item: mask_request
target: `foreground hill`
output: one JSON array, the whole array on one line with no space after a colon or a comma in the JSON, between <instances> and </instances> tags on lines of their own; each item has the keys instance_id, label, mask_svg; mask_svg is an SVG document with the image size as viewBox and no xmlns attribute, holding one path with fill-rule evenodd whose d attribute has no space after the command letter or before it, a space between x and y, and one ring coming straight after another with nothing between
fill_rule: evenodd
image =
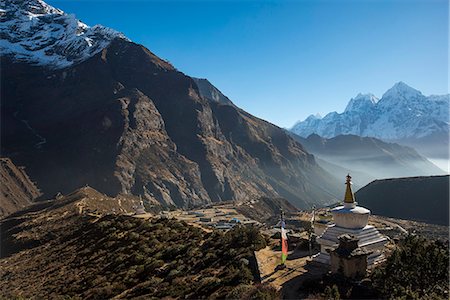
<instances>
[{"instance_id":1,"label":"foreground hill","mask_svg":"<svg viewBox=\"0 0 450 300\"><path fill-rule=\"evenodd\" d=\"M185 297L197 299L208 297L233 298L250 297L254 292L275 295L274 291L269 288L252 286L258 279L253 251L266 246L265 241L255 228L238 227L224 234L220 232L207 233L203 230L178 221L164 219L144 220L125 215L103 214L96 216L90 213L53 207L41 210L24 212L19 216L12 216L1 222L2 236L2 247L13 251L2 251L0 262L0 294L5 298L28 297L47 299L67 297L77 299L128 299L140 296L146 298L172 298ZM91 211L101 195L89 188L85 193L89 194L85 199ZM79 199L70 203L81 203ZM68 198L78 197L73 195Z\"/></svg>"},{"instance_id":2,"label":"foreground hill","mask_svg":"<svg viewBox=\"0 0 450 300\"><path fill-rule=\"evenodd\" d=\"M39 190L36 186L30 179L23 168L16 167L9 158L0 158L0 218L31 205L33 200L40 196L41 194Z\"/></svg>"},{"instance_id":3,"label":"foreground hill","mask_svg":"<svg viewBox=\"0 0 450 300\"><path fill-rule=\"evenodd\" d=\"M306 150L315 155L319 160L319 164L331 173L334 174L339 171L338 167L341 167L342 177L348 172L354 173L354 178L363 186L375 179L399 177L424 176L431 175L440 175L445 172L440 169L424 157L411 148L394 143L388 143L378 139L369 137L362 137L354 135L341 135L331 138L324 138L312 133L308 138L303 138L296 135L291 135L304 146Z\"/></svg>"},{"instance_id":4,"label":"foreground hill","mask_svg":"<svg viewBox=\"0 0 450 300\"><path fill-rule=\"evenodd\" d=\"M139 204L139 198L127 195L120 195L115 198L109 197L89 187L85 187L76 190L64 196L59 194L56 199L44 201L39 201L30 205L24 209L9 215L0 223L0 256L7 256L18 251L39 245L47 242L57 236L60 228L67 226L78 226L74 217L88 215L94 217L98 217L107 214L134 214Z\"/></svg>"},{"instance_id":5,"label":"foreground hill","mask_svg":"<svg viewBox=\"0 0 450 300\"><path fill-rule=\"evenodd\" d=\"M68 15L36 0L24 3L20 1L8 1L6 17L8 26L3 28L13 46L3 49L1 75L5 80L1 90L1 150L27 169L47 197L58 192L66 193L88 184L103 193L113 196L119 193L141 195L147 201L157 201L167 206L190 207L225 200L246 200L260 196L283 197L299 208L333 202L338 188L333 177L318 166L312 155L280 128L253 116L225 101L214 101L216 93L206 82L200 89L194 79L182 73L144 47L102 27L96 27L100 32L91 38L88 26L73 20L73 15ZM38 47L25 47L19 54L15 49L33 41L30 37L46 38ZM59 45L71 45L71 56L65 56ZM51 62L39 58L46 53L52 53ZM14 31L18 22L25 31ZM49 38L46 32L54 32L58 37ZM83 34L89 35L85 39L77 38ZM63 64L54 63L63 58Z\"/></svg>"},{"instance_id":6,"label":"foreground hill","mask_svg":"<svg viewBox=\"0 0 450 300\"><path fill-rule=\"evenodd\" d=\"M449 175L446 176L415 177L405 178L397 178L374 181L356 192L355 195L358 202L363 206L370 208L373 214L376 214L396 218L416 220L429 223L449 226Z\"/></svg>"}]
</instances>

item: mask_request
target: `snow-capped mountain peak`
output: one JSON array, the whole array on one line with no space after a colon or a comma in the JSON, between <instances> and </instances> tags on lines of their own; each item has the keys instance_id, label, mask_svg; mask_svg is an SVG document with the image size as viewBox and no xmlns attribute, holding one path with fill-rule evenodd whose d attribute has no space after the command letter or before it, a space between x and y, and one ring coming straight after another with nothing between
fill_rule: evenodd
<instances>
[{"instance_id":1,"label":"snow-capped mountain peak","mask_svg":"<svg viewBox=\"0 0 450 300\"><path fill-rule=\"evenodd\" d=\"M409 99L418 97L423 96L421 92L411 87L405 83L401 81L397 83L383 94L382 98L386 99L389 98L398 98Z\"/></svg>"},{"instance_id":2,"label":"snow-capped mountain peak","mask_svg":"<svg viewBox=\"0 0 450 300\"><path fill-rule=\"evenodd\" d=\"M345 112L366 110L371 108L375 106L379 99L372 94L371 93L363 94L359 93L356 97L351 99L347 106L345 110Z\"/></svg>"},{"instance_id":3,"label":"snow-capped mountain peak","mask_svg":"<svg viewBox=\"0 0 450 300\"><path fill-rule=\"evenodd\" d=\"M450 96L448 95L426 97L419 91L402 82L398 82L379 99L371 94L359 94L350 100L344 112L342 113L331 112L321 119L309 117L305 120L297 123L292 127L291 131L303 137L307 137L314 133L327 138L343 134L350 134L374 137L387 140L394 140L416 138L420 138L449 132L449 112Z\"/></svg>"},{"instance_id":4,"label":"snow-capped mountain peak","mask_svg":"<svg viewBox=\"0 0 450 300\"><path fill-rule=\"evenodd\" d=\"M91 27L76 19L73 14L67 14L60 10L51 6L40 0L0 0L0 29L1 33L0 46L0 55L11 57L15 60L22 61L37 65L47 66L51 68L62 68L83 61L99 52L106 47L116 38L127 39L123 34L112 29L99 25Z\"/></svg>"},{"instance_id":5,"label":"snow-capped mountain peak","mask_svg":"<svg viewBox=\"0 0 450 300\"><path fill-rule=\"evenodd\" d=\"M13 11L15 16L18 16L22 14L28 15L30 17L35 17L50 14L58 14L63 15L64 13L63 11L53 7L49 5L43 1L39 0L20 1L12 0L6 0L1 3L3 9L8 9L8 7L10 11Z\"/></svg>"},{"instance_id":6,"label":"snow-capped mountain peak","mask_svg":"<svg viewBox=\"0 0 450 300\"><path fill-rule=\"evenodd\" d=\"M313 120L320 119L322 118L320 114L318 113L314 114L316 115L311 114L310 117L309 115L307 119L309 120Z\"/></svg>"}]
</instances>

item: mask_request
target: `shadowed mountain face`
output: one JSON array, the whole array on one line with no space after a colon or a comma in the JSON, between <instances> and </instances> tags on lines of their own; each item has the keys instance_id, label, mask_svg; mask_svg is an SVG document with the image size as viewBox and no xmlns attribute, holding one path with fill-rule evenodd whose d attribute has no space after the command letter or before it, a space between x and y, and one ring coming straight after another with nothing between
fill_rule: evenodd
<instances>
[{"instance_id":1,"label":"shadowed mountain face","mask_svg":"<svg viewBox=\"0 0 450 300\"><path fill-rule=\"evenodd\" d=\"M9 158L0 158L0 177L1 181L0 186L0 218L1 218L16 211L24 208L30 205L34 199L40 196L40 191L30 179L23 168L17 168Z\"/></svg>"},{"instance_id":2,"label":"shadowed mountain face","mask_svg":"<svg viewBox=\"0 0 450 300\"><path fill-rule=\"evenodd\" d=\"M417 177L403 178L397 178L374 181L356 192L355 196L358 202L362 205L371 209L372 213L385 216L396 218L416 220L429 223L449 226L449 175L444 176Z\"/></svg>"},{"instance_id":3,"label":"shadowed mountain face","mask_svg":"<svg viewBox=\"0 0 450 300\"><path fill-rule=\"evenodd\" d=\"M308 151L316 156L320 165L331 173L341 172L340 177L344 176L346 172L352 172L358 185L362 186L375 179L385 178L443 174L444 172L424 157L417 153L414 149L394 143L387 143L375 138L365 137L361 137L353 135L341 135L328 139L312 134L306 139L293 135L293 137L303 145Z\"/></svg>"},{"instance_id":4,"label":"shadowed mountain face","mask_svg":"<svg viewBox=\"0 0 450 300\"><path fill-rule=\"evenodd\" d=\"M232 105L203 98L195 81L141 46L122 39L117 39L99 53L81 63L64 69L54 70L12 61L4 57L2 61L2 78L9 78L4 80L1 92L1 153L24 165L46 195L52 195L58 191L67 192L87 184L106 194L131 193L169 205L185 207L216 201L237 199L241 200L257 196L284 197L299 207L331 203L338 189L332 177L318 166L313 157L280 128L250 115Z\"/></svg>"}]
</instances>

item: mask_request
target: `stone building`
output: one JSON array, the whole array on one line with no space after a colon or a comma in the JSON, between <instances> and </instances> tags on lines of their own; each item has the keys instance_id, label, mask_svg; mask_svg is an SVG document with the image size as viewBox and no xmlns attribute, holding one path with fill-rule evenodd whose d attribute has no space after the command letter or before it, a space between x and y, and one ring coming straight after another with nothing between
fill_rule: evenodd
<instances>
[{"instance_id":1,"label":"stone building","mask_svg":"<svg viewBox=\"0 0 450 300\"><path fill-rule=\"evenodd\" d=\"M334 250L330 252L330 260L331 272L334 274L340 274L348 278L356 279L360 279L365 277L367 269L367 258L370 253L369 251L363 249L358 246L358 240L356 237L349 234L345 234L338 237L339 241L339 246Z\"/></svg>"}]
</instances>

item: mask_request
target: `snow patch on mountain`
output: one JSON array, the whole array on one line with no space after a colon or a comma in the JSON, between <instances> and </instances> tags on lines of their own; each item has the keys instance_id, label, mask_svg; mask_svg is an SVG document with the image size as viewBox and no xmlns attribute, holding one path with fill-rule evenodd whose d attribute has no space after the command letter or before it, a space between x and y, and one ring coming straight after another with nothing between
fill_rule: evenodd
<instances>
[{"instance_id":1,"label":"snow patch on mountain","mask_svg":"<svg viewBox=\"0 0 450 300\"><path fill-rule=\"evenodd\" d=\"M81 22L72 14L67 14L60 10L51 6L40 0L0 0L0 55L11 57L15 60L37 65L47 66L53 68L63 68L83 61L96 54L109 45L111 41L117 38L129 40L121 33L101 25L89 26Z\"/></svg>"},{"instance_id":2,"label":"snow patch on mountain","mask_svg":"<svg viewBox=\"0 0 450 300\"><path fill-rule=\"evenodd\" d=\"M351 99L343 113L331 112L321 119L311 115L303 121L296 124L290 130L299 136L306 137L314 133L327 138L343 134L350 134L374 137L387 140L396 140L410 138L422 138L436 133L449 132L449 113L450 95L431 96L427 97L417 90L409 86L403 82L399 82L383 94L381 100L371 94L358 94L355 98Z\"/></svg>"}]
</instances>

